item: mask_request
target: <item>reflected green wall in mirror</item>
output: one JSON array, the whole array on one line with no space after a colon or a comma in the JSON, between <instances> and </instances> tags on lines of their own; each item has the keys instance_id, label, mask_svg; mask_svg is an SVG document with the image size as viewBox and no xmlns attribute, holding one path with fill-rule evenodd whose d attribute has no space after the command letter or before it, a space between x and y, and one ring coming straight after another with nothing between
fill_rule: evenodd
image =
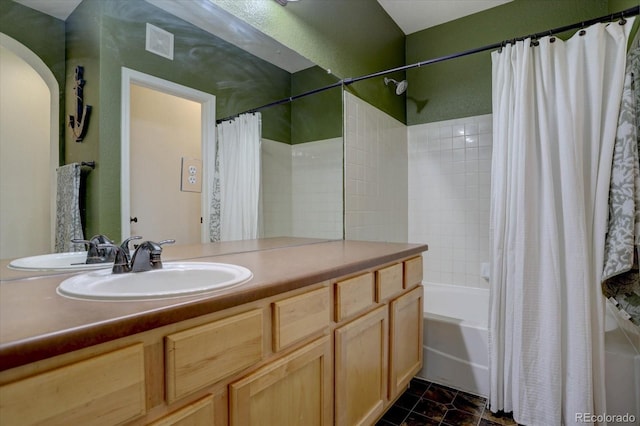
<instances>
[{"instance_id":1,"label":"reflected green wall in mirror","mask_svg":"<svg viewBox=\"0 0 640 426\"><path fill-rule=\"evenodd\" d=\"M289 97L299 87L312 88L317 83L335 83L337 79L318 68L291 74L228 43L142 0L112 1L84 0L64 22L8 0L0 0L2 30L40 55L55 73L60 83L61 95L61 133L65 131L67 111L73 111L74 70L77 65L83 65L86 83L84 88L85 102L93 107L90 125L83 143L76 143L69 134L61 145L61 163L95 160L98 167L87 176L86 235L102 233L112 236L120 236L120 113L121 67L126 67L216 95L216 112L219 119ZM339 89L332 96L325 94L316 101L306 102L305 112L293 117L291 103L263 110L263 137L286 143L294 142L292 119L304 123L312 116L319 120L318 124L297 126L298 141L323 139L328 128L332 137L341 135L341 93ZM148 22L174 34L175 45L173 62L145 50L146 22ZM37 22L38 31L34 31L25 22Z\"/></svg>"},{"instance_id":2,"label":"reflected green wall in mirror","mask_svg":"<svg viewBox=\"0 0 640 426\"><path fill-rule=\"evenodd\" d=\"M342 104L342 86L337 87L295 100L292 104L291 113L291 143L295 144L333 138L342 136L342 129L343 121L342 108L335 107ZM316 66L293 74L292 79L292 91L293 96L320 88L327 87L337 82L335 78L320 67Z\"/></svg>"},{"instance_id":3,"label":"reflected green wall in mirror","mask_svg":"<svg viewBox=\"0 0 640 426\"><path fill-rule=\"evenodd\" d=\"M85 101L94 104L95 114L99 119L92 122L85 142L77 145L67 136L66 145L67 161L85 161L89 158L95 158L99 167L88 177L87 204L87 234L104 233L108 235L120 235L120 114L121 66L129 68L215 95L217 117L226 117L288 96L290 89L290 74L236 47L141 0L106 2L98 0L84 0L67 20L67 91L72 87L73 68L77 65L85 65ZM170 60L145 51L146 23L150 23L174 34L174 59ZM289 113L280 108L264 112L263 136L289 142Z\"/></svg>"},{"instance_id":4,"label":"reflected green wall in mirror","mask_svg":"<svg viewBox=\"0 0 640 426\"><path fill-rule=\"evenodd\" d=\"M210 0L276 40L294 50L324 69L330 69L332 73L342 79L353 78L405 65L405 35L376 0L355 0L307 1L291 2L285 8L272 0ZM406 122L405 99L396 95L385 87L382 76L359 82L348 87L354 94L400 121ZM404 79L404 73L400 73L393 78Z\"/></svg>"}]
</instances>

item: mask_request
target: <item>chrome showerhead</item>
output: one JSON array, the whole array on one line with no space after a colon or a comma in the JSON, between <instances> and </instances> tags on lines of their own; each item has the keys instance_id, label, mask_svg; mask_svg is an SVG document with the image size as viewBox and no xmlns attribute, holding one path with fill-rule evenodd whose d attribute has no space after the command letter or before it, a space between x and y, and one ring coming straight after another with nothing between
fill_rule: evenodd
<instances>
[{"instance_id":1,"label":"chrome showerhead","mask_svg":"<svg viewBox=\"0 0 640 426\"><path fill-rule=\"evenodd\" d=\"M396 87L395 91L396 95L400 95L406 91L408 84L406 80L403 80L399 82L393 79L384 77L384 81L385 85L389 86L388 85L391 81Z\"/></svg>"}]
</instances>

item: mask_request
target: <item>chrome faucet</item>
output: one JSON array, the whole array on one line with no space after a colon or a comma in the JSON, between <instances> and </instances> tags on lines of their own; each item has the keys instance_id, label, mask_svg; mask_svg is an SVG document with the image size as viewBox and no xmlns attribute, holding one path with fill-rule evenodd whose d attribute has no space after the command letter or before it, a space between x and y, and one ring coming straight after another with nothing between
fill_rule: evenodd
<instances>
[{"instance_id":1,"label":"chrome faucet","mask_svg":"<svg viewBox=\"0 0 640 426\"><path fill-rule=\"evenodd\" d=\"M84 244L88 246L86 264L109 263L114 262L118 254L117 246L107 237L103 235L96 235L89 240L73 239L71 241L78 244ZM128 246L130 241L133 240L141 239L141 236L132 236L132 237L125 239L120 246L123 250L123 254L128 263L130 260L130 251Z\"/></svg>"},{"instance_id":2,"label":"chrome faucet","mask_svg":"<svg viewBox=\"0 0 640 426\"><path fill-rule=\"evenodd\" d=\"M95 235L90 240L76 239L72 239L71 242L77 244L84 244L88 246L86 264L107 263L112 261L115 257L115 253L112 249L113 242L103 235Z\"/></svg>"},{"instance_id":3,"label":"chrome faucet","mask_svg":"<svg viewBox=\"0 0 640 426\"><path fill-rule=\"evenodd\" d=\"M162 269L161 252L162 254L162 245L175 243L175 240L164 240L157 243L156 242L148 241L144 242L138 246L133 255L130 263L132 272L142 272L154 269Z\"/></svg>"},{"instance_id":4,"label":"chrome faucet","mask_svg":"<svg viewBox=\"0 0 640 426\"><path fill-rule=\"evenodd\" d=\"M161 254L162 250L162 245L175 243L175 240L165 240L158 242L146 241L140 244L136 249L132 257L129 260L129 255L128 242L132 239L138 239L141 237L133 237L124 241L121 246L116 246L112 244L106 244L106 246L111 247L115 252L114 264L112 269L112 273L117 274L132 272L142 272L162 268Z\"/></svg>"}]
</instances>

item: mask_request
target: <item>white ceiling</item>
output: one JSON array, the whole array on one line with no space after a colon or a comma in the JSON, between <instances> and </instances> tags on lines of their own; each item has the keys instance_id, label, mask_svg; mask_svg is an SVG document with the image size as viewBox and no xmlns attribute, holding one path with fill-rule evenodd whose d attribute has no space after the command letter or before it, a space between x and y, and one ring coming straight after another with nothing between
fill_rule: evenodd
<instances>
[{"instance_id":1,"label":"white ceiling","mask_svg":"<svg viewBox=\"0 0 640 426\"><path fill-rule=\"evenodd\" d=\"M488 9L510 2L511 0L378 0L379 3L406 35Z\"/></svg>"},{"instance_id":2,"label":"white ceiling","mask_svg":"<svg viewBox=\"0 0 640 426\"><path fill-rule=\"evenodd\" d=\"M459 18L507 3L513 0L377 0L387 13L405 33L409 34ZM82 0L13 0L19 3L55 17L66 21L67 18ZM187 8L187 4L182 0L181 8Z\"/></svg>"}]
</instances>

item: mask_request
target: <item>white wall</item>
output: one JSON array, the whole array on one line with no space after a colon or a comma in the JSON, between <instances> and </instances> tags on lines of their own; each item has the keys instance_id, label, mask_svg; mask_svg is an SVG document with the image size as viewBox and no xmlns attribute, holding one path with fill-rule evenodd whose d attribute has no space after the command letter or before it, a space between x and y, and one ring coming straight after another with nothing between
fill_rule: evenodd
<instances>
[{"instance_id":1,"label":"white wall","mask_svg":"<svg viewBox=\"0 0 640 426\"><path fill-rule=\"evenodd\" d=\"M201 192L187 192L181 190L182 157L202 160L201 147L202 142L201 129L201 103L137 85L132 83L131 88L130 115L130 215L138 218L138 223L131 223L131 235L140 235L146 240L159 241L165 239L175 239L177 244L189 244L201 242ZM202 177L202 168L198 172Z\"/></svg>"},{"instance_id":2,"label":"white wall","mask_svg":"<svg viewBox=\"0 0 640 426\"><path fill-rule=\"evenodd\" d=\"M10 50L0 46L0 208L0 258L11 258L52 252L52 234L51 207L52 203L51 160L51 94L42 77L26 62Z\"/></svg>"},{"instance_id":3,"label":"white wall","mask_svg":"<svg viewBox=\"0 0 640 426\"><path fill-rule=\"evenodd\" d=\"M490 181L492 143L492 115L474 117L410 126L408 130L409 170L409 242L423 242L429 244L429 250L424 256L424 280L430 282L488 288L488 283L480 277L481 262L489 262L489 227Z\"/></svg>"},{"instance_id":4,"label":"white wall","mask_svg":"<svg viewBox=\"0 0 640 426\"><path fill-rule=\"evenodd\" d=\"M377 241L406 242L408 229L407 144L407 126L353 95L345 91L345 143L346 147L345 194L345 239Z\"/></svg>"}]
</instances>

